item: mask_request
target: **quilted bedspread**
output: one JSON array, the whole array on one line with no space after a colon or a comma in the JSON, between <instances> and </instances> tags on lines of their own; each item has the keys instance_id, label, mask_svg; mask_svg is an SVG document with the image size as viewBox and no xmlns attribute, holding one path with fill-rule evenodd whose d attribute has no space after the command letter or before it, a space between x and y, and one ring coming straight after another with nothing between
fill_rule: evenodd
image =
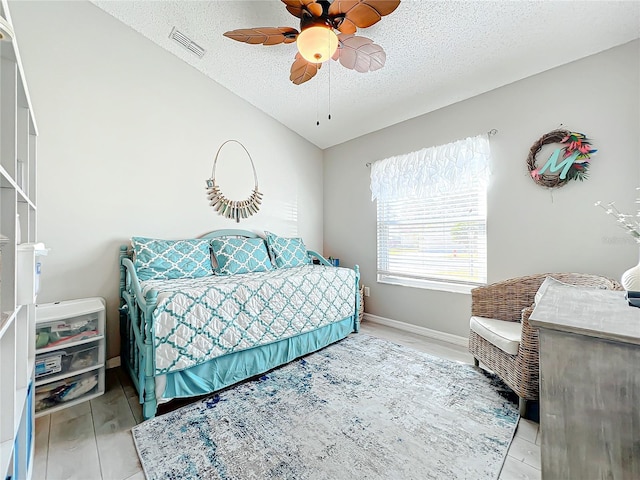
<instances>
[{"instance_id":1,"label":"quilted bedspread","mask_svg":"<svg viewBox=\"0 0 640 480\"><path fill-rule=\"evenodd\" d=\"M159 291L157 308L152 312L155 331L155 361L156 375L178 371L226 354L273 342L316 329L355 314L355 272L350 269L311 265L229 276L210 276L194 279L152 280L140 282L144 293L153 288Z\"/></svg>"}]
</instances>

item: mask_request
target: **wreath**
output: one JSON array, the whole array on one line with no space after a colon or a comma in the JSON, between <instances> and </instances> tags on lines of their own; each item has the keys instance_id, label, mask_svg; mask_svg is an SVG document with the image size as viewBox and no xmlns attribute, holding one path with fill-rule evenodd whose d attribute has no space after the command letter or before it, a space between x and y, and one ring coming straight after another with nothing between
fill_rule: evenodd
<instances>
[{"instance_id":1,"label":"wreath","mask_svg":"<svg viewBox=\"0 0 640 480\"><path fill-rule=\"evenodd\" d=\"M597 151L590 146L590 141L584 134L562 130L554 130L542 136L537 142L532 145L527 161L528 170L534 182L541 186L549 188L555 188L563 186L570 180L578 180L582 181L588 178L590 155ZM545 144L558 143L565 146L554 152L542 168L536 167L536 156ZM544 173L548 167L553 174ZM554 173L561 169L559 174Z\"/></svg>"}]
</instances>

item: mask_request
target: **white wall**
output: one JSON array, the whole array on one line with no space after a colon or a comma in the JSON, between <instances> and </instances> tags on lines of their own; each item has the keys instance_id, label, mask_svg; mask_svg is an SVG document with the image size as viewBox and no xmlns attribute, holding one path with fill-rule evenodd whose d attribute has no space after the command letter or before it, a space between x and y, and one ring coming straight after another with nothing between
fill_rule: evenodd
<instances>
[{"instance_id":1,"label":"white wall","mask_svg":"<svg viewBox=\"0 0 640 480\"><path fill-rule=\"evenodd\" d=\"M467 336L471 296L376 283L376 207L370 200L369 173L365 163L480 134L495 128L500 132L491 139L493 175L488 193L488 279L489 283L516 276L554 271L602 274L619 279L622 272L638 262L638 245L616 225L613 219L594 206L594 202L615 200L622 210L634 214L636 189L640 184L640 42L636 41L557 68L445 108L325 150L324 157L324 254L340 257L342 263L360 265L364 284L371 286L371 296L365 302L368 313L460 336ZM552 192L537 185L529 177L525 162L531 146L545 133L561 125L565 128L586 133L599 151L591 163L589 180L571 183Z\"/></svg>"},{"instance_id":2,"label":"white wall","mask_svg":"<svg viewBox=\"0 0 640 480\"><path fill-rule=\"evenodd\" d=\"M43 262L39 303L101 295L107 299L108 358L119 354L118 301L118 247L134 235L164 238L192 238L218 228L241 228L257 231L269 230L285 235L300 234L311 249L322 249L322 151L87 1L57 2L10 2L10 7L40 133L38 140L38 238L52 250ZM231 138L240 140L253 156L264 200L262 211L238 225L215 214L206 201L205 180L210 176L214 155L223 141ZM225 195L238 200L248 197L253 187L251 167L239 146L231 144L222 149L217 178Z\"/></svg>"}]
</instances>

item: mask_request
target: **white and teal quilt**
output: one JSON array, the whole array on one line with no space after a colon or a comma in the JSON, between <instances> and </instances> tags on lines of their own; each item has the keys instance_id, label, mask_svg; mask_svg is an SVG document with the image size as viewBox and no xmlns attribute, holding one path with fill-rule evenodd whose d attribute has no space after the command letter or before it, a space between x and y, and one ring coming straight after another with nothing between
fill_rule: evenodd
<instances>
[{"instance_id":1,"label":"white and teal quilt","mask_svg":"<svg viewBox=\"0 0 640 480\"><path fill-rule=\"evenodd\" d=\"M314 330L354 315L356 298L355 271L350 269L311 265L296 267L257 273L170 280L150 280L141 282L143 294L152 289L159 290L157 307L153 312L153 322L155 333L155 361L156 375L182 370L226 354L270 343Z\"/></svg>"}]
</instances>

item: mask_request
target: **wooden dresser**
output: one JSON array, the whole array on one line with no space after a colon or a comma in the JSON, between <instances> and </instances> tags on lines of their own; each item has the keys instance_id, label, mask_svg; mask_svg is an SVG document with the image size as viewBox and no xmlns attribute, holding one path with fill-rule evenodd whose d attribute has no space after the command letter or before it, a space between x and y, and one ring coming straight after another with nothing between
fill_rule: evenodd
<instances>
[{"instance_id":1,"label":"wooden dresser","mask_svg":"<svg viewBox=\"0 0 640 480\"><path fill-rule=\"evenodd\" d=\"M545 289L530 319L531 325L539 328L540 348L540 415L542 478L547 480L566 479L595 479L628 480L640 478L640 309L628 306L624 292L592 289L554 284Z\"/></svg>"}]
</instances>

